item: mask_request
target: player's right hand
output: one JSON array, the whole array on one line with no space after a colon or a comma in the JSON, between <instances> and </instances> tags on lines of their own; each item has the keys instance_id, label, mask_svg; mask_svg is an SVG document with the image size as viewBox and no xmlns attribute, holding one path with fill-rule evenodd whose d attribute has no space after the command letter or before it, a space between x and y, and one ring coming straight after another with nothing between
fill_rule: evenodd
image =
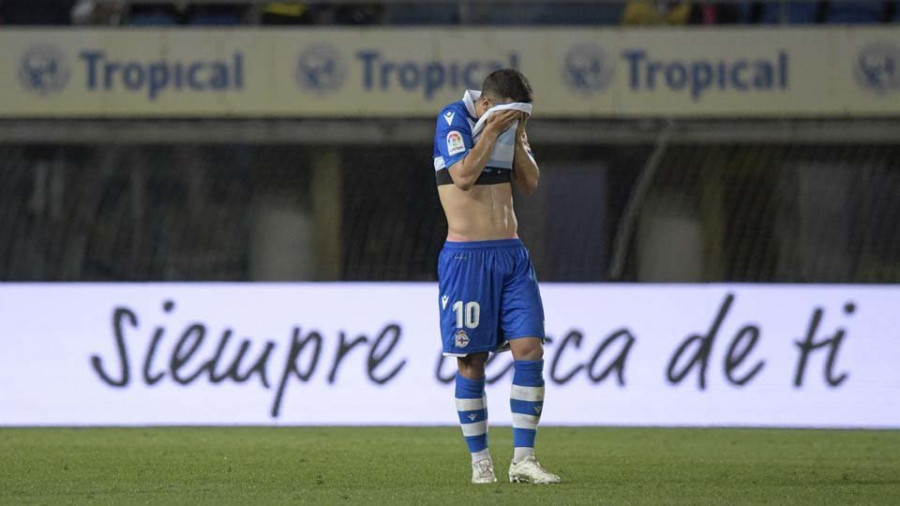
<instances>
[{"instance_id":1,"label":"player's right hand","mask_svg":"<svg viewBox=\"0 0 900 506\"><path fill-rule=\"evenodd\" d=\"M485 126L485 131L490 132L494 135L498 136L510 128L514 122L520 118L520 112L518 111L509 109L495 113L488 117Z\"/></svg>"}]
</instances>

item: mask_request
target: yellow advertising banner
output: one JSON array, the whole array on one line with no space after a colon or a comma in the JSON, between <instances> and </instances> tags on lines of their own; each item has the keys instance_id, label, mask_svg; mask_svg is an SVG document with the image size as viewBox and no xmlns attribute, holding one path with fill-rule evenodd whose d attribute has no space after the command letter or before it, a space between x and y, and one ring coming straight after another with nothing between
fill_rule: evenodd
<instances>
[{"instance_id":1,"label":"yellow advertising banner","mask_svg":"<svg viewBox=\"0 0 900 506\"><path fill-rule=\"evenodd\" d=\"M61 30L0 29L0 117L422 117L435 115L445 104L460 99L465 88L477 89L490 70L512 66L526 73L535 91L535 114L544 117L575 118L659 117L791 117L900 116L900 30L893 28L742 29L441 29L143 30L139 29Z\"/></svg>"}]
</instances>

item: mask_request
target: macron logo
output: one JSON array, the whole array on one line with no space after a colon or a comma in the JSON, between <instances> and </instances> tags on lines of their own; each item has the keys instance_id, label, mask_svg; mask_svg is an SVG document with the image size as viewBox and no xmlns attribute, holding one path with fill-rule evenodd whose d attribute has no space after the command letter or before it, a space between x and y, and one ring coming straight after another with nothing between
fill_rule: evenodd
<instances>
[{"instance_id":1,"label":"macron logo","mask_svg":"<svg viewBox=\"0 0 900 506\"><path fill-rule=\"evenodd\" d=\"M471 421L475 421L475 420L478 416L479 415L472 413L474 414L469 414L468 417Z\"/></svg>"},{"instance_id":2,"label":"macron logo","mask_svg":"<svg viewBox=\"0 0 900 506\"><path fill-rule=\"evenodd\" d=\"M448 125L452 125L452 121L455 115L455 113L451 111L448 111L448 112L444 114L444 118L446 121Z\"/></svg>"},{"instance_id":3,"label":"macron logo","mask_svg":"<svg viewBox=\"0 0 900 506\"><path fill-rule=\"evenodd\" d=\"M445 295L441 297L441 300L442 310L446 308L449 301L449 297Z\"/></svg>"}]
</instances>

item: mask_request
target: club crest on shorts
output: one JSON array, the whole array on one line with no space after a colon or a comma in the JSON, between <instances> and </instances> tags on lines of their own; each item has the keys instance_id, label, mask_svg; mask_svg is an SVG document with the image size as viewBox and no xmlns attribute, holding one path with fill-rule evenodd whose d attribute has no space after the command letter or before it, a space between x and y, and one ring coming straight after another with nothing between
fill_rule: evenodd
<instances>
[{"instance_id":1,"label":"club crest on shorts","mask_svg":"<svg viewBox=\"0 0 900 506\"><path fill-rule=\"evenodd\" d=\"M455 343L456 347L461 348L465 348L469 343L469 338L467 334L463 329L459 329L455 334Z\"/></svg>"},{"instance_id":2,"label":"club crest on shorts","mask_svg":"<svg viewBox=\"0 0 900 506\"><path fill-rule=\"evenodd\" d=\"M453 155L464 152L465 148L462 136L459 131L452 131L447 134L446 142L447 144L448 155Z\"/></svg>"}]
</instances>

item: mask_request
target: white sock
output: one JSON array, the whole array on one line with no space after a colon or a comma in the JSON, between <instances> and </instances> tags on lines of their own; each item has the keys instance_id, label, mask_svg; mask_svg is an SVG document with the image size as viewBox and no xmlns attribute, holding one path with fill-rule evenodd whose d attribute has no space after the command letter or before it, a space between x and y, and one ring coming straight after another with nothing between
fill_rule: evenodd
<instances>
[{"instance_id":1,"label":"white sock","mask_svg":"<svg viewBox=\"0 0 900 506\"><path fill-rule=\"evenodd\" d=\"M516 463L520 462L526 458L534 455L534 447L515 447L514 450L513 462Z\"/></svg>"},{"instance_id":2,"label":"white sock","mask_svg":"<svg viewBox=\"0 0 900 506\"><path fill-rule=\"evenodd\" d=\"M478 462L478 461L491 458L489 450L486 447L485 449L477 452L471 453L472 463Z\"/></svg>"}]
</instances>

